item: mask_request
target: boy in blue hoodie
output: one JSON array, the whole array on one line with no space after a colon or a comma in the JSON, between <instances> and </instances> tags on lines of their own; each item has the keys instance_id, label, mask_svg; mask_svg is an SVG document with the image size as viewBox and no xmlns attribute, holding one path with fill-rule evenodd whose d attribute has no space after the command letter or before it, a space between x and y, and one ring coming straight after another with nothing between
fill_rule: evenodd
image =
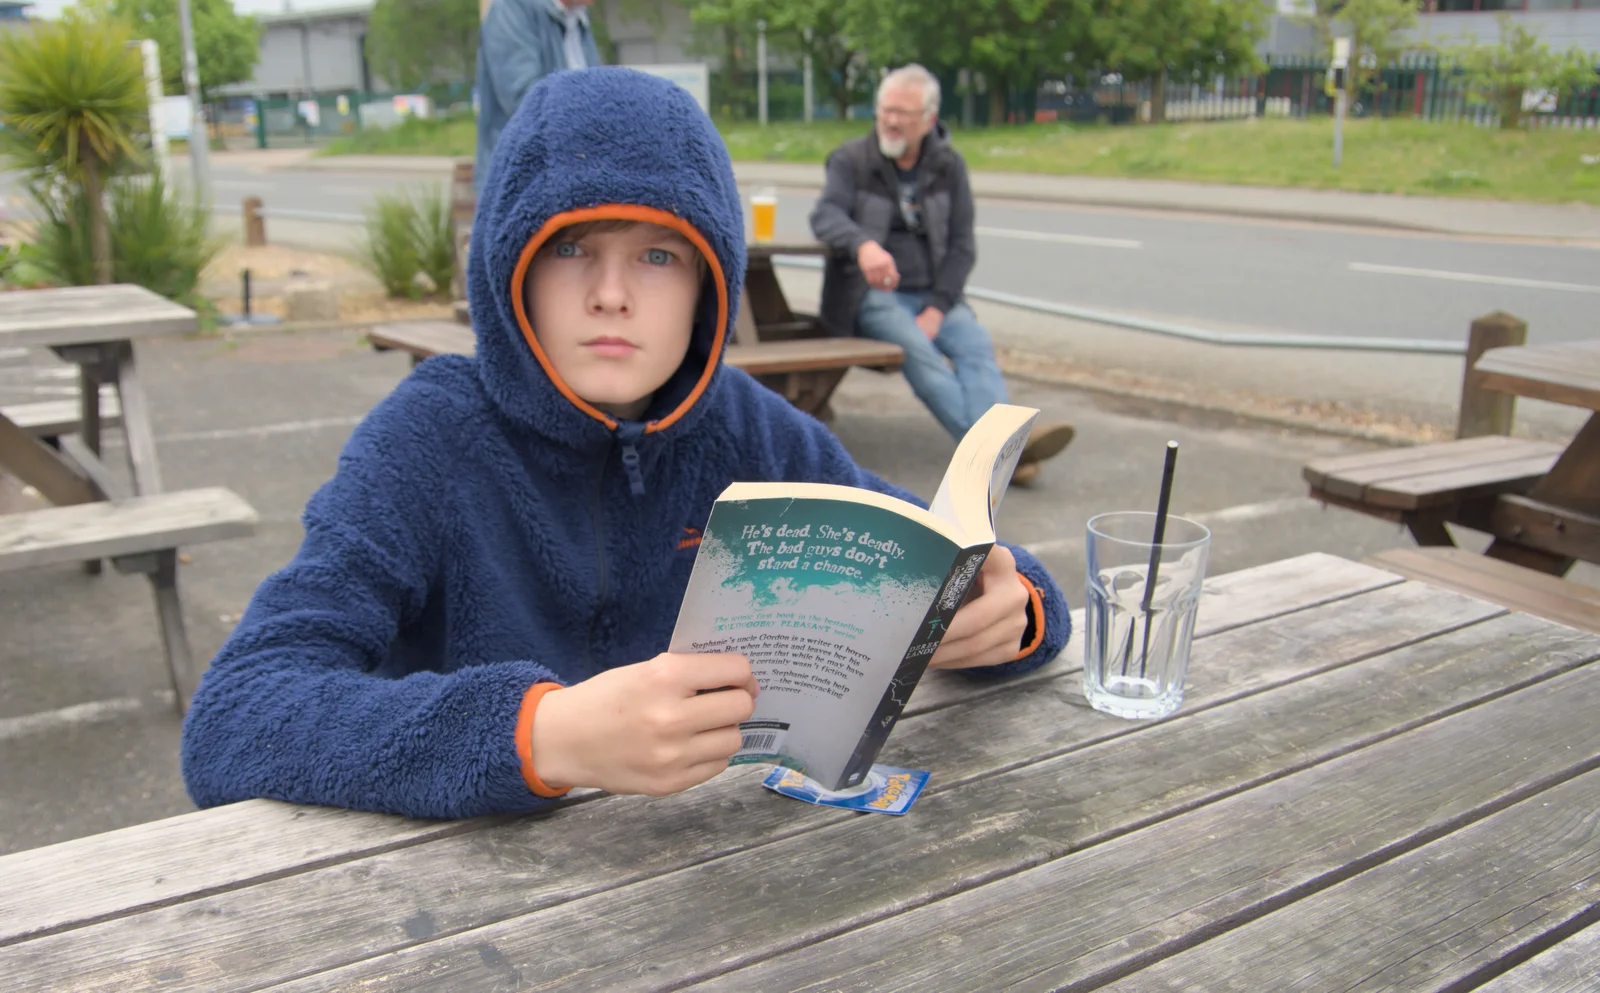
<instances>
[{"instance_id":1,"label":"boy in blue hoodie","mask_svg":"<svg viewBox=\"0 0 1600 993\"><path fill-rule=\"evenodd\" d=\"M836 482L917 499L859 468L827 429L722 360L745 267L742 209L722 139L691 97L666 80L615 67L552 75L529 92L498 143L475 221L468 276L478 353L435 358L421 365L354 430L333 477L306 506L304 543L288 566L267 579L201 682L184 725L182 757L187 789L200 807L259 797L440 818L534 810L574 786L660 795L694 786L726 768L759 691L742 656L665 653L697 549L692 537L732 480ZM957 614L932 665L995 678L1029 670L1054 657L1069 636L1068 612L1057 585L1028 553L998 545L982 569L980 593Z\"/></svg>"}]
</instances>

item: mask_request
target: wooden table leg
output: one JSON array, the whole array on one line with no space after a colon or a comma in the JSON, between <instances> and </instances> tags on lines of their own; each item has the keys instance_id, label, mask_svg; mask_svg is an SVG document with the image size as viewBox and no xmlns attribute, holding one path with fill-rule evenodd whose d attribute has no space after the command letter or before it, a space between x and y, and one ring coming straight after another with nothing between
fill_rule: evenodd
<instances>
[{"instance_id":1,"label":"wooden table leg","mask_svg":"<svg viewBox=\"0 0 1600 993\"><path fill-rule=\"evenodd\" d=\"M117 389L121 401L123 429L128 445L128 455L134 478L136 494L144 495L162 493L162 487L148 401L138 374L134 350L131 342L121 342L115 368Z\"/></svg>"},{"instance_id":2,"label":"wooden table leg","mask_svg":"<svg viewBox=\"0 0 1600 993\"><path fill-rule=\"evenodd\" d=\"M1548 473L1527 495L1531 499L1592 517L1600 516L1600 413L1595 413L1582 427ZM1527 547L1506 538L1497 537L1485 553L1490 556L1559 576L1564 575L1574 563L1574 558Z\"/></svg>"},{"instance_id":3,"label":"wooden table leg","mask_svg":"<svg viewBox=\"0 0 1600 993\"><path fill-rule=\"evenodd\" d=\"M93 502L99 498L92 485L53 449L29 435L8 418L0 413L0 464L26 484L32 486L48 501L58 506Z\"/></svg>"},{"instance_id":4,"label":"wooden table leg","mask_svg":"<svg viewBox=\"0 0 1600 993\"><path fill-rule=\"evenodd\" d=\"M80 365L79 370L80 392L80 422L79 435L86 450L98 459L101 453L100 385L101 381L99 367L97 363ZM83 562L83 570L90 575L99 575L102 571L101 560L95 559Z\"/></svg>"}]
</instances>

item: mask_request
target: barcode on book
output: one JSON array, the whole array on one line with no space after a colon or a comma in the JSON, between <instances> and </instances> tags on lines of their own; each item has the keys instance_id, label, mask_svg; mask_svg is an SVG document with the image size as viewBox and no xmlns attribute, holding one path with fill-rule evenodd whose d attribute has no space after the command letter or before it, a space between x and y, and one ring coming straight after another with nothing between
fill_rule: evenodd
<instances>
[{"instance_id":1,"label":"barcode on book","mask_svg":"<svg viewBox=\"0 0 1600 993\"><path fill-rule=\"evenodd\" d=\"M776 755L780 751L784 738L789 727L789 723L773 721L749 721L741 725L742 738L740 750L733 755L736 760L740 758L761 755Z\"/></svg>"}]
</instances>

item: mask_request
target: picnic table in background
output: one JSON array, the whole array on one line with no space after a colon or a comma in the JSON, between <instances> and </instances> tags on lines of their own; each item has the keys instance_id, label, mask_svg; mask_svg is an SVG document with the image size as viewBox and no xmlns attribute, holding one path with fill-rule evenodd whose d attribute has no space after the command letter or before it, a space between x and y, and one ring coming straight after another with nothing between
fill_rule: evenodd
<instances>
[{"instance_id":1,"label":"picnic table in background","mask_svg":"<svg viewBox=\"0 0 1600 993\"><path fill-rule=\"evenodd\" d=\"M176 582L178 547L253 533L257 514L240 496L220 487L167 493L163 490L148 400L138 368L135 342L157 336L190 333L198 327L195 312L136 285L112 285L0 292L0 348L45 347L78 368L79 392L76 415L59 402L0 408L0 467L31 487L53 508L0 515L0 572L83 560L90 572L99 572L101 559L110 559L119 571L144 573L151 581L176 701L182 710L197 679L183 624ZM102 461L102 429L115 423L121 426L132 477L131 486L123 483Z\"/></svg>"},{"instance_id":2,"label":"picnic table in background","mask_svg":"<svg viewBox=\"0 0 1600 993\"><path fill-rule=\"evenodd\" d=\"M438 823L256 800L0 857L0 974L21 990L243 990L583 988L621 990L937 989L1278 990L1291 981L1319 989L1542 990L1544 978L1593 976L1600 947L1594 887L1600 868L1600 638L1332 555L1312 554L1213 578L1205 586L1184 707L1162 722L1130 722L1092 711L1080 696L1081 636L1047 667L1015 680L981 684L934 672L918 687L882 761L933 771L928 789L904 818L809 806L760 788L761 768L742 767L672 798L616 797L585 791L546 815Z\"/></svg>"},{"instance_id":3,"label":"picnic table in background","mask_svg":"<svg viewBox=\"0 0 1600 993\"><path fill-rule=\"evenodd\" d=\"M900 369L904 351L897 345L855 337L831 337L816 316L792 311L773 268L773 255L825 255L829 249L820 243L771 244L753 243L747 247L749 263L734 334L726 349L726 363L745 371L805 412L824 418L829 416L828 401L847 372L856 366L886 373ZM455 310L456 324L444 321L400 322L375 326L366 337L375 348L401 350L411 355L414 363L436 354L471 354L475 346L468 306L459 301Z\"/></svg>"},{"instance_id":4,"label":"picnic table in background","mask_svg":"<svg viewBox=\"0 0 1600 993\"><path fill-rule=\"evenodd\" d=\"M1592 413L1550 468L1525 494L1503 494L1497 498L1488 527L1496 539L1487 554L1560 575L1577 559L1600 564L1600 339L1571 343L1516 346L1487 350L1473 366L1481 389L1583 408Z\"/></svg>"}]
</instances>

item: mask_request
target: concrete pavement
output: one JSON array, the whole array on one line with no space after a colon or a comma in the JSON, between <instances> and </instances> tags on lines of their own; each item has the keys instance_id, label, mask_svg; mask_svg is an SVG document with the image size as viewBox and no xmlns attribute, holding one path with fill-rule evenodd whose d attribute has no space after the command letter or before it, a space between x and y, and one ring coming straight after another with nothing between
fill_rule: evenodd
<instances>
[{"instance_id":1,"label":"concrete pavement","mask_svg":"<svg viewBox=\"0 0 1600 993\"><path fill-rule=\"evenodd\" d=\"M1545 204L1194 183L1174 181L973 171L971 179L975 195L982 197L1128 209L1170 211L1397 229L1472 236L1568 241L1600 244L1600 207L1583 204ZM263 167L336 172L387 172L448 176L455 158L435 156L311 156L305 149L280 151L228 153L232 156L260 155ZM823 182L823 166L769 162L737 162L734 170L741 185L771 185L799 189L821 189Z\"/></svg>"}]
</instances>

